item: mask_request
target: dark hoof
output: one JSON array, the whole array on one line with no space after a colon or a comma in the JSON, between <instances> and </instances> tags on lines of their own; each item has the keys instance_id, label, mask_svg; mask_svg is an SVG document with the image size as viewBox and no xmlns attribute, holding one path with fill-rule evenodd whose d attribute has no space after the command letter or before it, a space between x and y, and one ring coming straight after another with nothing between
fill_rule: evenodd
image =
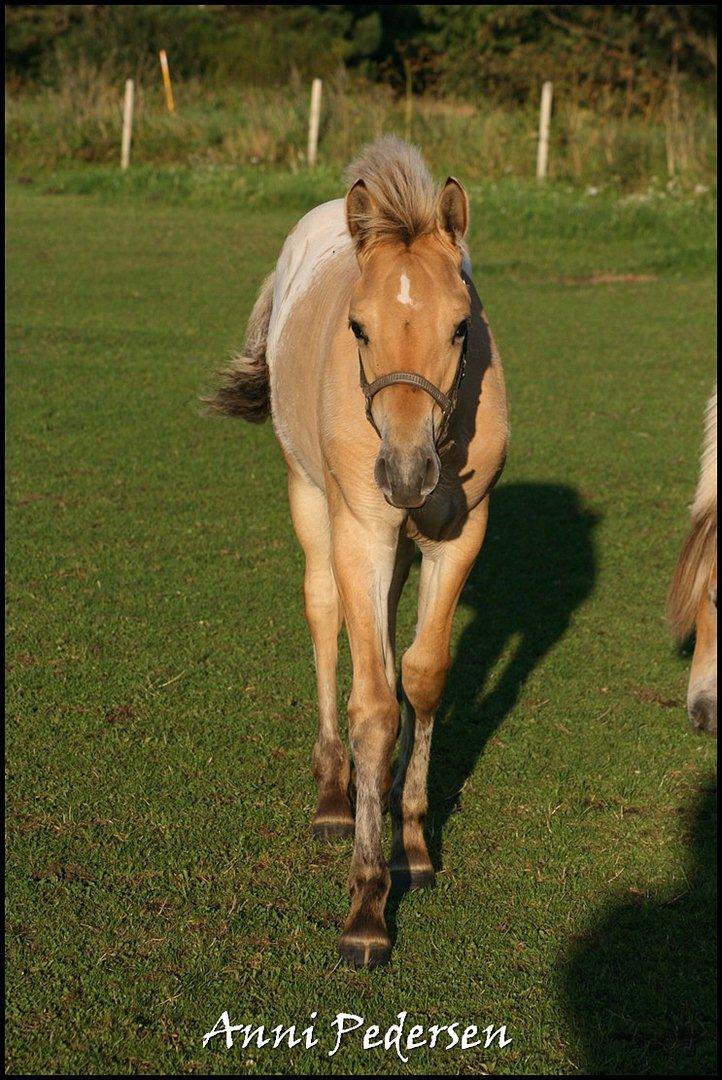
<instances>
[{"instance_id":1,"label":"dark hoof","mask_svg":"<svg viewBox=\"0 0 722 1080\"><path fill-rule=\"evenodd\" d=\"M317 840L323 842L346 838L353 838L355 830L354 823L346 821L322 821L320 822L314 822L312 828L313 837Z\"/></svg>"},{"instance_id":2,"label":"dark hoof","mask_svg":"<svg viewBox=\"0 0 722 1080\"><path fill-rule=\"evenodd\" d=\"M366 968L371 969L387 964L391 955L391 946L378 940L346 939L342 938L339 945L340 957L354 969Z\"/></svg>"},{"instance_id":3,"label":"dark hoof","mask_svg":"<svg viewBox=\"0 0 722 1080\"><path fill-rule=\"evenodd\" d=\"M411 869L407 867L393 868L391 872L393 887L399 891L410 891L434 888L436 884L436 876L433 868Z\"/></svg>"}]
</instances>

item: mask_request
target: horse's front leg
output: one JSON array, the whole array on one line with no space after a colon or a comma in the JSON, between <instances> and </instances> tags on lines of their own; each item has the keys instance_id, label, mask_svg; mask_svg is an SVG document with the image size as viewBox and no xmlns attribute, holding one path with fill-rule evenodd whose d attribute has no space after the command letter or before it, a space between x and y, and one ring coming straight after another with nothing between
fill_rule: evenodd
<instances>
[{"instance_id":1,"label":"horse's front leg","mask_svg":"<svg viewBox=\"0 0 722 1080\"><path fill-rule=\"evenodd\" d=\"M353 665L353 683L348 705L349 732L355 767L356 795L355 845L349 880L351 904L340 943L340 953L353 966L373 967L388 961L391 946L383 912L391 881L382 850L382 811L391 783L390 762L398 732L399 708L395 691L388 608L397 552L398 526L379 520L365 527L343 506L332 520L334 569L342 601Z\"/></svg>"},{"instance_id":2,"label":"horse's front leg","mask_svg":"<svg viewBox=\"0 0 722 1080\"><path fill-rule=\"evenodd\" d=\"M417 631L413 642L402 658L402 679L405 701L404 725L399 759L391 797L393 827L392 871L397 882L412 889L434 885L435 876L426 845L424 826L428 806L427 780L434 715L442 695L450 662L450 641L454 614L464 585L484 538L488 516L488 497L470 512L457 539L422 546L423 555L419 592Z\"/></svg>"},{"instance_id":3,"label":"horse's front leg","mask_svg":"<svg viewBox=\"0 0 722 1080\"><path fill-rule=\"evenodd\" d=\"M304 609L313 641L319 708L319 723L313 754L313 771L318 790L317 804L313 822L313 834L319 841L354 835L354 821L348 795L350 772L347 751L340 739L337 717L337 640L342 621L341 604L332 568L330 526L325 494L289 468L289 499L294 526L306 558L304 581Z\"/></svg>"}]
</instances>

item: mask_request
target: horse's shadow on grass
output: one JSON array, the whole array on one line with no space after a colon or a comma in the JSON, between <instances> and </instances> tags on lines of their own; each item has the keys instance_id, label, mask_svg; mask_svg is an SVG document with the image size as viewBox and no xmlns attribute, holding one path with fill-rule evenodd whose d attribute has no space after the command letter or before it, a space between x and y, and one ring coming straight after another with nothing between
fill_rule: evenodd
<instances>
[{"instance_id":1,"label":"horse's shadow on grass","mask_svg":"<svg viewBox=\"0 0 722 1080\"><path fill-rule=\"evenodd\" d=\"M563 971L563 987L585 1073L593 1075L714 1075L716 1059L716 786L713 779L685 812L689 857L685 870L686 884L664 895L652 897L637 894L633 902L621 904L608 913L577 944Z\"/></svg>"},{"instance_id":2,"label":"horse's shadow on grass","mask_svg":"<svg viewBox=\"0 0 722 1080\"><path fill-rule=\"evenodd\" d=\"M473 616L457 642L445 693L436 716L429 768L429 808L426 833L430 857L437 871L443 867L443 832L450 815L460 808L461 793L490 737L517 703L522 688L534 668L567 631L572 614L594 588L596 562L593 532L599 516L584 507L578 492L567 486L549 483L512 483L500 485L492 494L487 537L461 597L460 606L473 609ZM404 887L393 887L387 906L387 923L393 941L396 935L396 916ZM491 690L485 689L489 674L508 650L509 655Z\"/></svg>"}]
</instances>

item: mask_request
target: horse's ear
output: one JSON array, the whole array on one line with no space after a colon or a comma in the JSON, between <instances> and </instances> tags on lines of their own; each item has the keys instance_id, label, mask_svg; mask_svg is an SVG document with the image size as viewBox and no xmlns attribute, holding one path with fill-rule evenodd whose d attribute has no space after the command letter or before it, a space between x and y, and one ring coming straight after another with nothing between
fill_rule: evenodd
<instances>
[{"instance_id":1,"label":"horse's ear","mask_svg":"<svg viewBox=\"0 0 722 1080\"><path fill-rule=\"evenodd\" d=\"M348 191L345 202L346 210L346 218L349 231L355 243L359 245L362 241L369 228L376 204L363 179L359 178Z\"/></svg>"},{"instance_id":2,"label":"horse's ear","mask_svg":"<svg viewBox=\"0 0 722 1080\"><path fill-rule=\"evenodd\" d=\"M451 236L455 243L461 243L468 227L469 217L469 204L467 194L460 182L453 177L449 177L438 197L437 210L440 227Z\"/></svg>"}]
</instances>

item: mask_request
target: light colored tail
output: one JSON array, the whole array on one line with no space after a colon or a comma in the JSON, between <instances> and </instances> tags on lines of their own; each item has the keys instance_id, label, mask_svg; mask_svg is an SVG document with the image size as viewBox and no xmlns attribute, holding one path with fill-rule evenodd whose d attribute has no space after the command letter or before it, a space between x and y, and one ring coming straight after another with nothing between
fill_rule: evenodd
<instances>
[{"instance_id":1,"label":"light colored tail","mask_svg":"<svg viewBox=\"0 0 722 1080\"><path fill-rule=\"evenodd\" d=\"M220 384L213 394L202 399L211 414L237 417L256 423L264 421L270 413L270 398L269 375L266 356L267 339L272 310L275 271L264 280L249 318L245 342L242 353L233 357L229 365L218 372Z\"/></svg>"}]
</instances>

